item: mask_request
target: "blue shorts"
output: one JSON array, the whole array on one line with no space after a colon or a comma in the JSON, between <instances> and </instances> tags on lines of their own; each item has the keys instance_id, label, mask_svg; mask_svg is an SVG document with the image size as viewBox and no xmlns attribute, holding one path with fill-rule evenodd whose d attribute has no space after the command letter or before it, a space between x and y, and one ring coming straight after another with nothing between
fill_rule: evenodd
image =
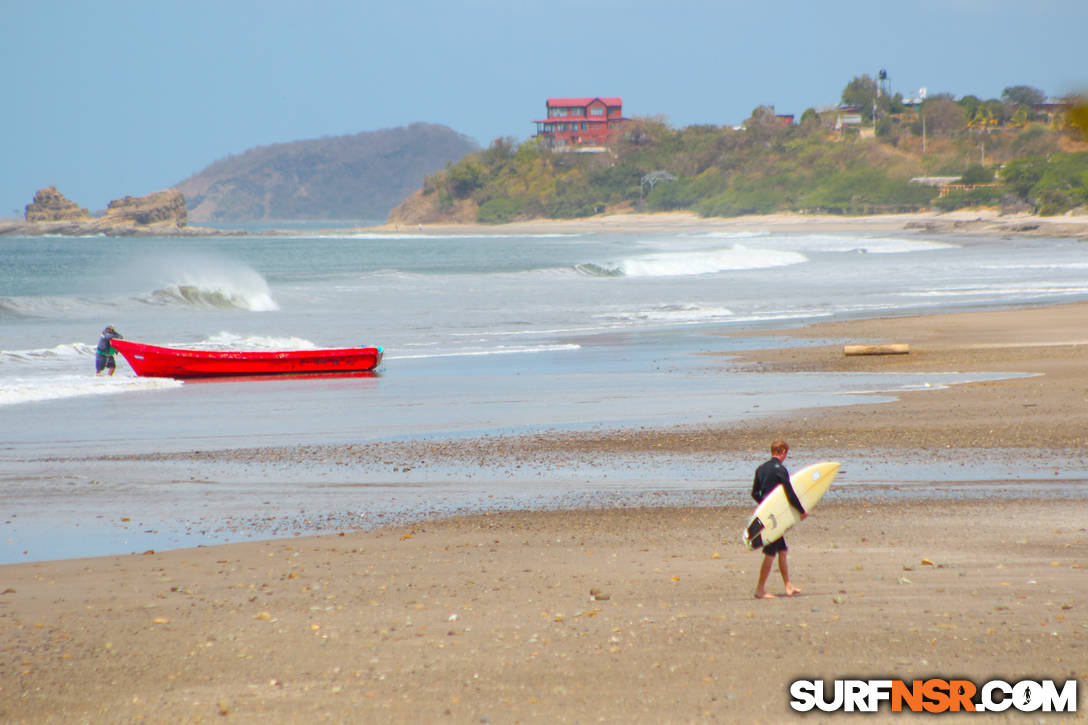
<instances>
[{"instance_id":1,"label":"blue shorts","mask_svg":"<svg viewBox=\"0 0 1088 725\"><path fill-rule=\"evenodd\" d=\"M95 365L96 373L101 373L105 368L115 369L116 365L115 358L112 356L104 355L96 353Z\"/></svg>"}]
</instances>

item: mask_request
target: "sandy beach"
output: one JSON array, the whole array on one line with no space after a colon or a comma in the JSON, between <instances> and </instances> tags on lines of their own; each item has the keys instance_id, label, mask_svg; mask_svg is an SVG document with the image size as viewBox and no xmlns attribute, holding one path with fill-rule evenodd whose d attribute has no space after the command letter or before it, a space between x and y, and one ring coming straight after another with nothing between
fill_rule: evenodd
<instances>
[{"instance_id":1,"label":"sandy beach","mask_svg":"<svg viewBox=\"0 0 1088 725\"><path fill-rule=\"evenodd\" d=\"M786 213L732 217L702 217L692 212L614 213L576 219L559 220L543 219L497 225L477 224L388 224L366 229L408 233L418 231L430 234L574 234L606 231L656 233L702 233L761 230L785 233L820 233L851 232L874 233L908 230L955 235L1014 235L1088 238L1088 215L1040 216L1026 213L1006 214L990 207L947 212L929 211L856 217Z\"/></svg>"},{"instance_id":2,"label":"sandy beach","mask_svg":"<svg viewBox=\"0 0 1088 725\"><path fill-rule=\"evenodd\" d=\"M767 347L738 360L738 375L774 370L977 371L1025 374L1020 377L902 394L896 401L804 412L779 421L756 417L728 427L696 426L462 441L200 452L206 460L338 458L350 462L400 452L417 460L500 458L514 462L559 456L588 464L620 454L730 453L764 461L771 438L786 437L796 467L817 455L855 463L870 457L961 453L963 467L979 456L1039 458L1037 481L948 497L935 479L932 494L906 498L829 493L823 504L790 535L790 569L802 595L758 602L752 596L760 558L738 542L751 505L723 498L721 505L495 513L336 535L0 567L0 723L289 722L613 723L778 722L792 720L788 683L799 678L1080 679L1083 718L1088 633L1088 480L1046 484L1066 464L1082 466L1088 438L1087 303L1047 307L845 322L767 333ZM908 355L846 357L844 343L907 342ZM884 709L879 721L903 718ZM783 593L775 572L770 591Z\"/></svg>"}]
</instances>

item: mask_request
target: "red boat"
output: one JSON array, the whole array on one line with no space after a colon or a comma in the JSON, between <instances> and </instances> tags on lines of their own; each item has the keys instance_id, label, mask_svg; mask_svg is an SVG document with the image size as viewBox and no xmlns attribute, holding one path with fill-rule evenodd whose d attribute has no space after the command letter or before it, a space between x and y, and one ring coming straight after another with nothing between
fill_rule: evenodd
<instances>
[{"instance_id":1,"label":"red boat","mask_svg":"<svg viewBox=\"0 0 1088 725\"><path fill-rule=\"evenodd\" d=\"M111 341L114 348L123 355L138 376L155 377L188 378L279 374L346 373L372 370L380 364L383 354L382 347L302 350L276 352L188 350L154 346L117 338Z\"/></svg>"}]
</instances>

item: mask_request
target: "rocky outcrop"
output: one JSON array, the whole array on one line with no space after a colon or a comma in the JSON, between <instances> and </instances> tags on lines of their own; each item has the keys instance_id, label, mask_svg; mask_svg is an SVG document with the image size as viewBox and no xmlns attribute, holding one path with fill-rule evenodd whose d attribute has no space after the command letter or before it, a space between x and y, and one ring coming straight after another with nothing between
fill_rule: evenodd
<instances>
[{"instance_id":1,"label":"rocky outcrop","mask_svg":"<svg viewBox=\"0 0 1088 725\"><path fill-rule=\"evenodd\" d=\"M49 235L82 236L100 235L113 236L190 236L235 235L239 232L222 232L218 230L188 227L185 197L176 189L170 189L139 197L129 196L110 202L104 215L95 217L65 198L52 187L38 191L33 202L26 210L26 222L0 223L0 236L32 236Z\"/></svg>"},{"instance_id":2,"label":"rocky outcrop","mask_svg":"<svg viewBox=\"0 0 1088 725\"><path fill-rule=\"evenodd\" d=\"M139 225L171 224L181 227L187 226L187 212L184 196L177 189L170 189L139 197L126 196L122 199L110 201L104 219L118 224L131 223Z\"/></svg>"},{"instance_id":3,"label":"rocky outcrop","mask_svg":"<svg viewBox=\"0 0 1088 725\"><path fill-rule=\"evenodd\" d=\"M49 222L89 220L90 216L88 210L69 200L52 185L37 191L32 202L25 207L24 219L28 222Z\"/></svg>"}]
</instances>

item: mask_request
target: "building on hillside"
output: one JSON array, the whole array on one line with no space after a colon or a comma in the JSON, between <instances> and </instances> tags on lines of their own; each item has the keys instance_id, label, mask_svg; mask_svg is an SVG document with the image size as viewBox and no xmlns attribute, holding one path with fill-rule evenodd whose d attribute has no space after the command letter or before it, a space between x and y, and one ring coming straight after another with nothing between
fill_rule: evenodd
<instances>
[{"instance_id":1,"label":"building on hillside","mask_svg":"<svg viewBox=\"0 0 1088 725\"><path fill-rule=\"evenodd\" d=\"M1055 119L1066 113L1072 108L1072 104L1061 100L1049 99L1041 103L1031 104L1031 109L1035 114L1044 115L1048 123L1054 123Z\"/></svg>"},{"instance_id":2,"label":"building on hillside","mask_svg":"<svg viewBox=\"0 0 1088 725\"><path fill-rule=\"evenodd\" d=\"M859 106L844 105L837 107L834 125L835 130L843 131L845 129L856 129L862 127L862 118L861 109Z\"/></svg>"},{"instance_id":3,"label":"building on hillside","mask_svg":"<svg viewBox=\"0 0 1088 725\"><path fill-rule=\"evenodd\" d=\"M548 98L546 102L546 118L535 121L537 128L536 137L540 139L550 148L560 150L588 150L603 147L612 131L630 120L623 117L621 97L588 97L584 98Z\"/></svg>"},{"instance_id":4,"label":"building on hillside","mask_svg":"<svg viewBox=\"0 0 1088 725\"><path fill-rule=\"evenodd\" d=\"M875 138L875 126L863 122L862 109L858 106L841 105L837 108L833 128L841 134L843 138L849 137L866 138Z\"/></svg>"}]
</instances>

